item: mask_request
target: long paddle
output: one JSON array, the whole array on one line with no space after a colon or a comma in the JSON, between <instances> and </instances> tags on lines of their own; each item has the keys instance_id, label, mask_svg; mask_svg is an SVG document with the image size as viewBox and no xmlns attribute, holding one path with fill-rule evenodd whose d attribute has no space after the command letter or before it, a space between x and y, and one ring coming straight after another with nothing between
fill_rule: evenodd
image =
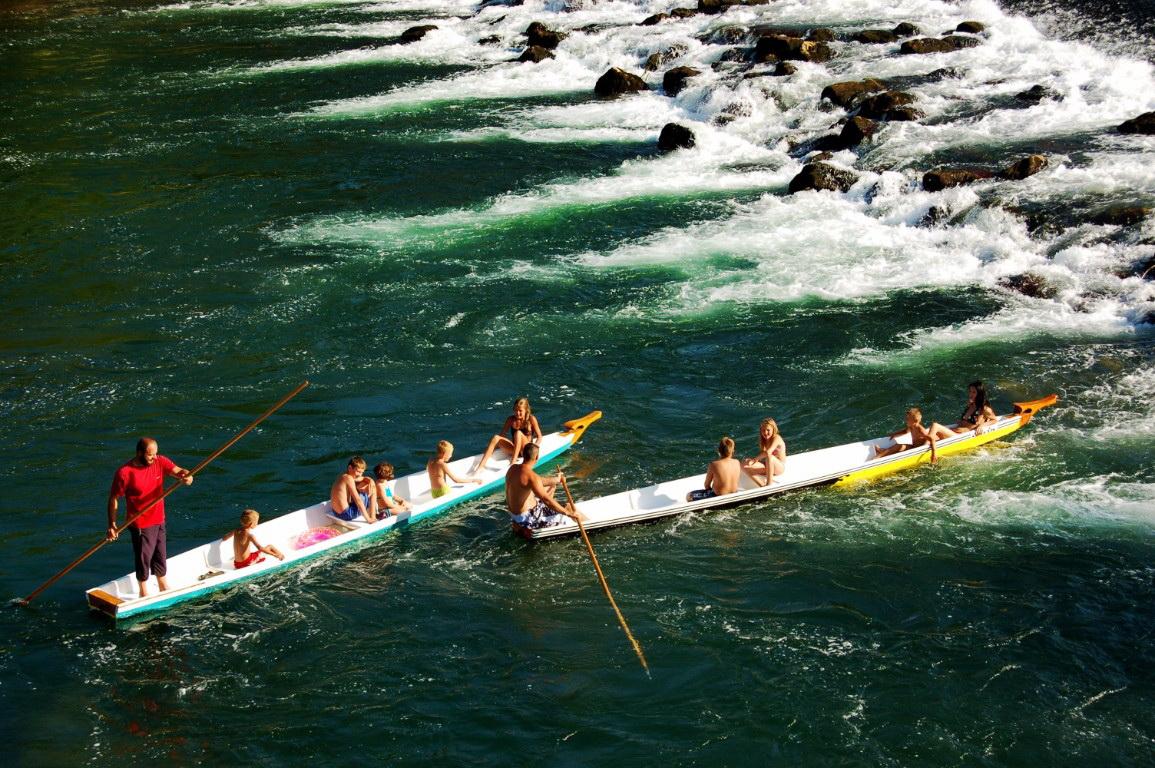
<instances>
[{"instance_id":1,"label":"long paddle","mask_svg":"<svg viewBox=\"0 0 1155 768\"><path fill-rule=\"evenodd\" d=\"M279 401L257 419L210 455L188 473L188 477L193 476L218 457L291 399L308 386L310 382L306 380ZM27 605L42 592L110 541L106 537L93 546L66 567L25 597L14 602L20 605ZM116 531L118 535L129 527L135 520L185 483L178 481L157 498L126 520Z\"/></svg>"},{"instance_id":2,"label":"long paddle","mask_svg":"<svg viewBox=\"0 0 1155 768\"><path fill-rule=\"evenodd\" d=\"M610 590L595 553L565 478L563 473L560 477L569 504L596 571L602 587L619 621L647 675L650 675L648 664L640 645L633 635Z\"/></svg>"}]
</instances>

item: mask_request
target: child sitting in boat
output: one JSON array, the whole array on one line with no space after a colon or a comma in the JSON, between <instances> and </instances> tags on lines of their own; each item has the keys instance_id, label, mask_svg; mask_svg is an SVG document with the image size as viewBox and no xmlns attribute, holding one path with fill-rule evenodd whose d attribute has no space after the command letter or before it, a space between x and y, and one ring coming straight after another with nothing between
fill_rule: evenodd
<instances>
[{"instance_id":1,"label":"child sitting in boat","mask_svg":"<svg viewBox=\"0 0 1155 768\"><path fill-rule=\"evenodd\" d=\"M427 462L427 470L430 480L430 493L435 500L449 493L447 478L458 484L469 482L481 484L482 480L478 478L458 478L448 467L455 447L448 440L441 440L437 445L437 454Z\"/></svg>"},{"instance_id":2,"label":"child sitting in boat","mask_svg":"<svg viewBox=\"0 0 1155 768\"><path fill-rule=\"evenodd\" d=\"M738 490L741 471L741 466L738 460L733 458L735 444L732 438L726 436L721 439L717 449L719 458L709 464L705 478L705 489L691 491L687 494L686 501L692 502L732 493Z\"/></svg>"},{"instance_id":3,"label":"child sitting in boat","mask_svg":"<svg viewBox=\"0 0 1155 768\"><path fill-rule=\"evenodd\" d=\"M241 527L227 533L222 537L222 541L227 541L231 536L234 544L234 569L240 569L265 560L262 554L272 555L283 561L285 556L279 549L271 545L265 546L260 544L252 534L252 530L256 527L259 521L259 513L252 509L245 509L240 516L240 523ZM250 547L256 548L250 552Z\"/></svg>"},{"instance_id":4,"label":"child sitting in boat","mask_svg":"<svg viewBox=\"0 0 1155 768\"><path fill-rule=\"evenodd\" d=\"M875 446L875 454L873 458L882 458L912 448L916 448L929 443L930 449L931 463L937 462L936 441L955 436L953 431L936 422L932 423L929 428L921 424L922 415L920 409L915 406L907 410L905 418L906 427L890 434L889 438L894 439L909 432L912 439L911 445L898 443L885 449Z\"/></svg>"},{"instance_id":5,"label":"child sitting in boat","mask_svg":"<svg viewBox=\"0 0 1155 768\"><path fill-rule=\"evenodd\" d=\"M987 425L992 425L999 419L988 401L984 385L981 380L977 380L968 385L968 402L953 432L960 433L972 430L977 434L981 434Z\"/></svg>"},{"instance_id":6,"label":"child sitting in boat","mask_svg":"<svg viewBox=\"0 0 1155 768\"><path fill-rule=\"evenodd\" d=\"M520 455L523 447L530 442L540 443L542 432L538 421L532 412L528 398L523 396L515 401L512 414L505 420L499 434L493 436L477 465L473 470L474 474L488 468L487 463L497 448L510 452L511 462ZM506 431L510 432L508 438L503 435Z\"/></svg>"},{"instance_id":7,"label":"child sitting in boat","mask_svg":"<svg viewBox=\"0 0 1155 768\"><path fill-rule=\"evenodd\" d=\"M410 509L410 505L406 500L395 495L393 490L394 472L393 466L386 461L375 466L374 474L378 508L382 517L393 515Z\"/></svg>"},{"instance_id":8,"label":"child sitting in boat","mask_svg":"<svg viewBox=\"0 0 1155 768\"><path fill-rule=\"evenodd\" d=\"M743 469L753 482L760 486L766 486L773 482L773 476L783 474L786 455L786 449L784 441L781 437L775 419L767 418L762 421L760 426L759 443L760 453L756 456L745 460L742 464Z\"/></svg>"},{"instance_id":9,"label":"child sitting in boat","mask_svg":"<svg viewBox=\"0 0 1155 768\"><path fill-rule=\"evenodd\" d=\"M333 516L344 521L352 521L361 516L368 523L375 523L378 518L376 494L372 480L363 476L367 464L361 456L353 456L348 462L346 470L334 482L331 488L330 502Z\"/></svg>"}]
</instances>

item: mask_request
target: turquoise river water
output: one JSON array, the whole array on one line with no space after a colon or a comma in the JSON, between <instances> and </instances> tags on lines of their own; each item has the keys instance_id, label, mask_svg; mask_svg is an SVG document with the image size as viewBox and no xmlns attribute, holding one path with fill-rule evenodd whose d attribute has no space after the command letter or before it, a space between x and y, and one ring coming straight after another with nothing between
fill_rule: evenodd
<instances>
[{"instance_id":1,"label":"turquoise river water","mask_svg":"<svg viewBox=\"0 0 1155 768\"><path fill-rule=\"evenodd\" d=\"M441 437L475 454L523 393L548 431L597 407L606 415L561 463L579 500L701 471L723 433L750 455L761 418L775 416L793 453L896 430L909 404L942 422L958 415L969 379L987 380L998 408L1055 392L1061 401L1005 442L863 486L807 490L754 505L602 532L592 537L611 587L653 670L643 674L603 595L580 540L528 543L511 536L496 496L357 548L117 627L86 610L84 591L130 570L127 540L102 548L28 606L0 609L0 735L13 765L545 765L1134 766L1155 764L1155 272L1155 137L1119 134L1116 125L1155 108L1155 36L1150 5L918 0L788 0L640 26L645 17L691 2L539 0L484 7L461 0L10 0L0 5L0 254L0 435L2 580L12 599L28 593L102 537L109 479L142 433L157 436L163 453L190 468L304 378L313 385L169 499L170 553L222 535L248 505L270 517L319 501L353 452L415 472ZM825 84L866 77L891 78L914 96L920 120L886 123L870 142L832 157L859 176L848 192L786 193L810 146L845 114L818 99ZM781 78L726 58L756 25L835 30L834 58ZM983 22L979 46L925 57L849 40L854 31L911 22L933 36L969 19ZM1049 159L1037 176L924 192L922 172L952 162L997 169L1030 152ZM606 102L593 96L594 81L612 65L644 75L650 90ZM550 61L516 64L530 21L568 33ZM669 121L692 128L695 148L661 154L656 137ZM700 71L675 98L662 92L662 70L679 63ZM397 36L420 23L438 27L407 46ZM667 64L646 73L646 57L665 51ZM1041 101L1016 96L1040 84Z\"/></svg>"}]
</instances>

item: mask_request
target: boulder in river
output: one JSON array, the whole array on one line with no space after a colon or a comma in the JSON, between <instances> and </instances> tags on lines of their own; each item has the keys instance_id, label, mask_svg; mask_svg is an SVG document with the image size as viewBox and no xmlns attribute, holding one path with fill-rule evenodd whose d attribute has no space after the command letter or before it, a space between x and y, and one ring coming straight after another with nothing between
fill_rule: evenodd
<instances>
[{"instance_id":1,"label":"boulder in river","mask_svg":"<svg viewBox=\"0 0 1155 768\"><path fill-rule=\"evenodd\" d=\"M951 35L941 38L919 38L903 42L900 48L900 54L923 54L953 52L965 48L978 46L980 42L977 38L958 35Z\"/></svg>"},{"instance_id":2,"label":"boulder in river","mask_svg":"<svg viewBox=\"0 0 1155 768\"><path fill-rule=\"evenodd\" d=\"M983 32L986 28L983 23L976 21L970 20L968 21L964 21L957 25L954 31L957 32L972 34L978 34Z\"/></svg>"},{"instance_id":3,"label":"boulder in river","mask_svg":"<svg viewBox=\"0 0 1155 768\"><path fill-rule=\"evenodd\" d=\"M1043 277L1034 273L1022 273L1022 274L1003 277L997 282L1003 287L1029 297L1035 298L1052 299L1057 296L1058 290Z\"/></svg>"},{"instance_id":4,"label":"boulder in river","mask_svg":"<svg viewBox=\"0 0 1155 768\"><path fill-rule=\"evenodd\" d=\"M603 98L614 97L628 93L643 91L648 88L645 82L640 76L615 67L610 69L599 78L595 85L595 94Z\"/></svg>"},{"instance_id":5,"label":"boulder in river","mask_svg":"<svg viewBox=\"0 0 1155 768\"><path fill-rule=\"evenodd\" d=\"M915 101L915 97L908 92L891 90L867 97L860 102L858 112L861 116L873 119L888 119L887 114L896 109L910 105Z\"/></svg>"},{"instance_id":6,"label":"boulder in river","mask_svg":"<svg viewBox=\"0 0 1155 768\"><path fill-rule=\"evenodd\" d=\"M1128 134L1134 134L1155 135L1155 110L1141 115L1135 118L1126 121L1117 128L1121 133Z\"/></svg>"},{"instance_id":7,"label":"boulder in river","mask_svg":"<svg viewBox=\"0 0 1155 768\"><path fill-rule=\"evenodd\" d=\"M857 176L853 172L833 166L823 162L813 162L804 166L800 173L793 178L789 185L789 193L794 193L807 190L822 190L844 192L850 189L857 180Z\"/></svg>"},{"instance_id":8,"label":"boulder in river","mask_svg":"<svg viewBox=\"0 0 1155 768\"><path fill-rule=\"evenodd\" d=\"M529 46L539 46L551 50L556 49L560 43L567 35L550 29L540 22L535 21L530 24L525 31L526 38Z\"/></svg>"},{"instance_id":9,"label":"boulder in river","mask_svg":"<svg viewBox=\"0 0 1155 768\"><path fill-rule=\"evenodd\" d=\"M685 87L686 81L690 78L701 74L700 70L695 69L687 66L681 66L670 69L663 75L663 88L667 95L671 96L675 96Z\"/></svg>"},{"instance_id":10,"label":"boulder in river","mask_svg":"<svg viewBox=\"0 0 1155 768\"><path fill-rule=\"evenodd\" d=\"M527 48L518 59L519 62L539 63L546 59L554 58L554 53L550 50L540 46L535 45Z\"/></svg>"},{"instance_id":11,"label":"boulder in river","mask_svg":"<svg viewBox=\"0 0 1155 768\"><path fill-rule=\"evenodd\" d=\"M897 34L890 30L880 29L867 29L855 33L850 37L853 41L866 44L886 44L895 42L899 39Z\"/></svg>"},{"instance_id":12,"label":"boulder in river","mask_svg":"<svg viewBox=\"0 0 1155 768\"><path fill-rule=\"evenodd\" d=\"M1036 154L1032 154L1013 163L998 173L999 178L1010 180L1022 180L1039 172L1047 167L1048 163L1046 156Z\"/></svg>"},{"instance_id":13,"label":"boulder in river","mask_svg":"<svg viewBox=\"0 0 1155 768\"><path fill-rule=\"evenodd\" d=\"M827 43L780 35L767 35L759 38L755 50L755 60L761 62L775 60L779 61L790 60L822 63L833 58L833 51Z\"/></svg>"},{"instance_id":14,"label":"boulder in river","mask_svg":"<svg viewBox=\"0 0 1155 768\"><path fill-rule=\"evenodd\" d=\"M839 107L848 108L863 95L886 90L886 85L880 80L868 78L860 81L846 81L830 84L823 89L820 98L830 101Z\"/></svg>"},{"instance_id":15,"label":"boulder in river","mask_svg":"<svg viewBox=\"0 0 1155 768\"><path fill-rule=\"evenodd\" d=\"M662 129L659 137L658 144L660 151L667 152L682 148L692 148L695 144L695 136L691 130L681 125L674 123L668 123Z\"/></svg>"},{"instance_id":16,"label":"boulder in river","mask_svg":"<svg viewBox=\"0 0 1155 768\"><path fill-rule=\"evenodd\" d=\"M1052 99L1057 98L1057 94L1053 91L1040 84L1036 84L1029 89L1025 91L1020 92L1015 95L1016 100L1030 104L1035 104L1040 103L1043 99L1048 98Z\"/></svg>"},{"instance_id":17,"label":"boulder in river","mask_svg":"<svg viewBox=\"0 0 1155 768\"><path fill-rule=\"evenodd\" d=\"M949 168L942 168L929 171L924 174L922 182L924 190L931 192L936 192L948 188L971 183L975 181L991 178L994 174L990 171L985 169Z\"/></svg>"},{"instance_id":18,"label":"boulder in river","mask_svg":"<svg viewBox=\"0 0 1155 768\"><path fill-rule=\"evenodd\" d=\"M1091 223L1098 225L1117 226L1132 226L1143 222L1151 212L1151 208L1139 206L1116 206L1100 211L1091 218Z\"/></svg>"},{"instance_id":19,"label":"boulder in river","mask_svg":"<svg viewBox=\"0 0 1155 768\"><path fill-rule=\"evenodd\" d=\"M419 41L429 32L439 28L435 25L419 25L406 29L400 36L400 43L407 44Z\"/></svg>"},{"instance_id":20,"label":"boulder in river","mask_svg":"<svg viewBox=\"0 0 1155 768\"><path fill-rule=\"evenodd\" d=\"M797 66L793 63L788 61L780 61L777 64L773 73L774 76L789 76L795 74L798 70Z\"/></svg>"},{"instance_id":21,"label":"boulder in river","mask_svg":"<svg viewBox=\"0 0 1155 768\"><path fill-rule=\"evenodd\" d=\"M919 27L909 22L902 22L895 26L893 29L894 34L901 38L907 37L911 37L920 33Z\"/></svg>"},{"instance_id":22,"label":"boulder in river","mask_svg":"<svg viewBox=\"0 0 1155 768\"><path fill-rule=\"evenodd\" d=\"M667 13L658 13L648 17L638 24L641 26L653 26L670 17Z\"/></svg>"}]
</instances>

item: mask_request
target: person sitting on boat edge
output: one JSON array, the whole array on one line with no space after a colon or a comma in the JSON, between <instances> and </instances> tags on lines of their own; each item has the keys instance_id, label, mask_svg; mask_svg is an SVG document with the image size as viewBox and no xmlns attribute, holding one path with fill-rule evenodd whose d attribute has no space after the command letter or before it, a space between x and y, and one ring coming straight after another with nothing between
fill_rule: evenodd
<instances>
[{"instance_id":1,"label":"person sitting on boat edge","mask_svg":"<svg viewBox=\"0 0 1155 768\"><path fill-rule=\"evenodd\" d=\"M704 489L691 491L687 494L686 501L692 502L733 493L738 490L741 472L741 466L738 460L733 457L735 446L733 439L725 435L720 441L717 450L719 458L709 464L705 478Z\"/></svg>"},{"instance_id":2,"label":"person sitting on boat edge","mask_svg":"<svg viewBox=\"0 0 1155 768\"><path fill-rule=\"evenodd\" d=\"M906 412L904 428L888 435L891 440L909 432L912 439L911 445L897 443L885 449L875 446L875 459L885 457L912 448L917 448L929 442L930 448L931 463L937 462L936 441L955 436L953 431L936 422L927 427L923 426L921 422L922 416L920 409L916 407L912 407Z\"/></svg>"},{"instance_id":3,"label":"person sitting on boat edge","mask_svg":"<svg viewBox=\"0 0 1155 768\"><path fill-rule=\"evenodd\" d=\"M474 474L488 468L487 463L497 448L510 452L511 464L521 453L522 447L529 442L539 443L542 437L542 433L539 422L532 412L528 397L522 396L515 400L512 414L504 422L499 434L493 436L481 458L473 470ZM510 432L508 439L503 435L506 431Z\"/></svg>"},{"instance_id":4,"label":"person sitting on boat edge","mask_svg":"<svg viewBox=\"0 0 1155 768\"><path fill-rule=\"evenodd\" d=\"M259 521L259 513L253 509L245 509L240 516L240 528L234 530L227 533L221 538L223 542L233 537L234 551L234 569L239 569L262 562L266 559L262 554L271 555L282 561L286 558L278 548L272 545L265 546L260 544L252 534L252 530L256 527ZM250 552L250 546L256 548Z\"/></svg>"},{"instance_id":5,"label":"person sitting on boat edge","mask_svg":"<svg viewBox=\"0 0 1155 768\"><path fill-rule=\"evenodd\" d=\"M383 516L395 515L400 512L410 510L410 505L406 500L395 495L393 485L394 477L394 467L389 463L383 462L376 465L374 469L374 481L378 508Z\"/></svg>"},{"instance_id":6,"label":"person sitting on boat edge","mask_svg":"<svg viewBox=\"0 0 1155 768\"><path fill-rule=\"evenodd\" d=\"M458 484L469 482L481 484L482 480L478 478L458 478L449 467L449 462L452 457L454 449L453 444L446 440L440 440L437 445L437 454L427 462L427 470L430 481L430 491L432 498L436 499L450 493L446 477Z\"/></svg>"},{"instance_id":7,"label":"person sitting on boat edge","mask_svg":"<svg viewBox=\"0 0 1155 768\"><path fill-rule=\"evenodd\" d=\"M753 482L763 487L773 482L773 476L784 473L784 464L786 457L786 447L775 420L771 418L765 418L760 424L759 443L760 453L756 456L742 461L742 468Z\"/></svg>"},{"instance_id":8,"label":"person sitting on boat edge","mask_svg":"<svg viewBox=\"0 0 1155 768\"><path fill-rule=\"evenodd\" d=\"M511 516L511 523L524 528L537 529L561 524L563 516L577 519L575 515L556 501L553 496L562 476L559 468L556 477L544 478L533 470L539 455L539 447L533 443L527 443L521 450L522 461L510 467L505 474L505 491L507 508Z\"/></svg>"},{"instance_id":9,"label":"person sitting on boat edge","mask_svg":"<svg viewBox=\"0 0 1155 768\"><path fill-rule=\"evenodd\" d=\"M975 380L968 385L968 399L967 404L953 432L960 433L972 430L977 434L981 434L988 425L992 425L999 419L989 403L984 385L981 380Z\"/></svg>"},{"instance_id":10,"label":"person sitting on boat edge","mask_svg":"<svg viewBox=\"0 0 1155 768\"><path fill-rule=\"evenodd\" d=\"M341 520L354 521L360 514L368 524L377 521L377 505L376 494L372 489L372 481L363 477L367 464L361 456L352 456L345 471L332 484L330 501L333 515Z\"/></svg>"}]
</instances>

